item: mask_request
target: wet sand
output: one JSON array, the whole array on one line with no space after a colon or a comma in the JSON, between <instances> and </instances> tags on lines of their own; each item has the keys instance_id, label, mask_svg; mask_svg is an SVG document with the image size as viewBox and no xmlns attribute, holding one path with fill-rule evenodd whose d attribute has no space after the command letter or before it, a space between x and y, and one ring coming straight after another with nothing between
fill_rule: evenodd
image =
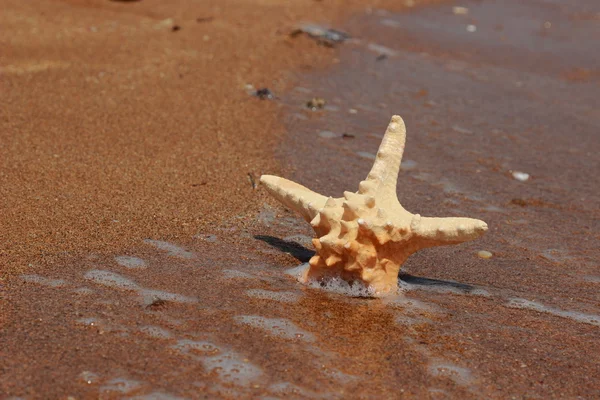
<instances>
[{"instance_id":1,"label":"wet sand","mask_svg":"<svg viewBox=\"0 0 600 400\"><path fill-rule=\"evenodd\" d=\"M492 2L468 3L469 15L455 15L449 6L419 9L409 15L383 11L382 3L365 13L365 3L315 2L290 6L279 1L203 4L135 2L43 2L33 8L13 1L2 15L2 41L9 49L10 61L2 60L1 232L2 312L0 395L27 398L363 398L598 397L600 301L598 294L598 177L590 172L598 168L597 57L586 38L598 30L592 2L569 7L540 1L526 7L515 1L502 8ZM434 249L413 256L402 271L403 296L387 301L354 298L298 285L285 271L307 260L311 253L309 226L251 185L261 173L281 173L327 195L353 189L367 172L390 114L401 113L408 125L408 142L398 196L409 210L435 216L461 215L485 219L492 228L483 240L457 247ZM329 23L357 37L332 50L305 37L285 36L301 21ZM279 99L261 100L248 94L247 84L269 87ZM305 102L316 95L327 99L325 111L306 111ZM511 176L516 170L531 176L523 183ZM477 258L479 249L493 252L491 260Z\"/></svg>"},{"instance_id":2,"label":"wet sand","mask_svg":"<svg viewBox=\"0 0 600 400\"><path fill-rule=\"evenodd\" d=\"M400 113L407 123L407 142L398 189L399 200L408 210L429 216L468 216L485 220L491 228L482 239L453 248L436 248L413 255L402 269L408 297L435 304L444 315L429 321L400 317L409 334L415 329L424 346L408 346L428 358L452 360L457 370L451 376L457 386L438 395L441 399L462 397L455 388L464 387L475 396L504 398L597 397L600 378L597 371L600 318L598 228L600 214L598 166L600 116L596 106L600 83L596 74L599 59L588 36L600 32L592 1L568 5L542 1L528 2L462 2L469 14L455 14L451 7L432 7L405 14L380 12L355 18L348 24L361 32L361 42L342 50L340 67L325 74L312 74L308 84L294 92L290 105L298 102L308 93L316 93L330 100L330 112L319 115L296 113L288 118L290 146L281 156L296 165L294 180L327 195L337 196L344 190L354 190L369 170L390 114ZM483 250L494 254L491 259L478 258L477 253ZM304 154L329 162L316 163ZM343 172L340 160L348 160Z\"/></svg>"}]
</instances>

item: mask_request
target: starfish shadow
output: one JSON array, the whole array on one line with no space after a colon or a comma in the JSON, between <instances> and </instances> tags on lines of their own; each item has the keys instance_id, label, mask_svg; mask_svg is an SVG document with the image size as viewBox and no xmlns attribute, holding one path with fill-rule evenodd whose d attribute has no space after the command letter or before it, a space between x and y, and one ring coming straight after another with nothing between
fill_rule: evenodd
<instances>
[{"instance_id":1,"label":"starfish shadow","mask_svg":"<svg viewBox=\"0 0 600 400\"><path fill-rule=\"evenodd\" d=\"M403 282L412 286L416 289L430 290L435 291L445 291L458 292L468 294L477 289L477 287L467 284L454 281L441 280L430 278L420 277L401 272L398 278L399 284ZM282 252L290 254L298 260L302 262L308 262L313 255L315 255L315 251L308 249L296 242L284 240L276 237L265 235L255 235L254 238L262 241Z\"/></svg>"},{"instance_id":2,"label":"starfish shadow","mask_svg":"<svg viewBox=\"0 0 600 400\"><path fill-rule=\"evenodd\" d=\"M401 281L414 286L421 287L424 289L428 288L434 290L439 289L441 290L448 289L452 291L457 291L465 293L469 293L478 288L471 285L454 281L449 281L429 278L419 277L412 275L404 273L400 273L399 278L399 283Z\"/></svg>"},{"instance_id":3,"label":"starfish shadow","mask_svg":"<svg viewBox=\"0 0 600 400\"><path fill-rule=\"evenodd\" d=\"M264 235L255 235L254 238L260 240L281 251L290 254L298 260L302 262L308 262L315 253L314 251L308 249L294 241L288 241L278 238L272 236Z\"/></svg>"}]
</instances>

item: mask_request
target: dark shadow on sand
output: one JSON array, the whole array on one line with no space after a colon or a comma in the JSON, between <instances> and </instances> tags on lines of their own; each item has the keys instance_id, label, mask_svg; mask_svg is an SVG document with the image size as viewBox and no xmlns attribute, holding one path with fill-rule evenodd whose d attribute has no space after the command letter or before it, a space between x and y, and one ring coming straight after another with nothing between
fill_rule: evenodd
<instances>
[{"instance_id":1,"label":"dark shadow on sand","mask_svg":"<svg viewBox=\"0 0 600 400\"><path fill-rule=\"evenodd\" d=\"M468 293L478 288L471 285L453 281L448 281L428 278L420 277L404 273L400 273L399 277L399 281L403 281L409 284L419 286L424 286L444 288L448 288L460 291L466 293Z\"/></svg>"},{"instance_id":2,"label":"dark shadow on sand","mask_svg":"<svg viewBox=\"0 0 600 400\"><path fill-rule=\"evenodd\" d=\"M291 241L286 241L275 237L264 235L255 235L254 238L260 240L281 251L290 254L297 259L302 262L308 262L315 252L306 248L298 243Z\"/></svg>"},{"instance_id":3,"label":"dark shadow on sand","mask_svg":"<svg viewBox=\"0 0 600 400\"><path fill-rule=\"evenodd\" d=\"M477 288L475 286L458 282L420 277L401 272L398 279L409 284L417 286L437 288L446 288L459 291L465 293L469 293ZM314 251L308 249L294 241L286 241L282 239L266 235L255 235L254 238L260 240L281 251L290 254L298 260L302 262L308 262L315 253Z\"/></svg>"}]
</instances>

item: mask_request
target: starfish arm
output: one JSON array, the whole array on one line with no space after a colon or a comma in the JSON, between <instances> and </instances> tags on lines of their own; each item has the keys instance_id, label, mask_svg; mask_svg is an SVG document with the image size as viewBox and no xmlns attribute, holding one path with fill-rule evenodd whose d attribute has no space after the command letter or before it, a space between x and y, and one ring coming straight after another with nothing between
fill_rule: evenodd
<instances>
[{"instance_id":1,"label":"starfish arm","mask_svg":"<svg viewBox=\"0 0 600 400\"><path fill-rule=\"evenodd\" d=\"M480 220L468 218L434 218L422 217L414 215L411 225L411 229L416 237L415 238L419 243L419 247L429 247L454 244L465 242L478 238L486 232L488 228L486 223Z\"/></svg>"},{"instance_id":2,"label":"starfish arm","mask_svg":"<svg viewBox=\"0 0 600 400\"><path fill-rule=\"evenodd\" d=\"M317 215L319 210L323 208L328 198L312 191L301 185L286 179L269 175L262 175L260 179L261 183L272 196L287 207L301 214L308 223Z\"/></svg>"},{"instance_id":3,"label":"starfish arm","mask_svg":"<svg viewBox=\"0 0 600 400\"><path fill-rule=\"evenodd\" d=\"M359 186L359 192L372 195L378 197L383 197L396 198L396 188L398 175L405 145L406 135L406 128L404 122L400 116L394 115L389 124L379 149L373 166L365 181L361 182Z\"/></svg>"}]
</instances>

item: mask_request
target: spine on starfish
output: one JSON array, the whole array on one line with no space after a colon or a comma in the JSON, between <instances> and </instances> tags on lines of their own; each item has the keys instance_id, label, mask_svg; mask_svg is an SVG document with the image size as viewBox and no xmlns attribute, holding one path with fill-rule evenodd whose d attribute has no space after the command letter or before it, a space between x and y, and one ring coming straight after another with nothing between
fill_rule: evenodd
<instances>
[{"instance_id":1,"label":"spine on starfish","mask_svg":"<svg viewBox=\"0 0 600 400\"><path fill-rule=\"evenodd\" d=\"M406 140L406 128L404 122L400 116L394 115L391 119L386 131L383 139L376 156L376 159L372 168L366 179L359 184L359 193L364 194L368 194L380 198L396 198L396 186Z\"/></svg>"},{"instance_id":2,"label":"spine on starfish","mask_svg":"<svg viewBox=\"0 0 600 400\"><path fill-rule=\"evenodd\" d=\"M260 179L261 183L273 197L289 208L301 214L306 221L311 222L319 212L326 204L328 198L312 191L301 185L283 178L269 175L262 175Z\"/></svg>"}]
</instances>

